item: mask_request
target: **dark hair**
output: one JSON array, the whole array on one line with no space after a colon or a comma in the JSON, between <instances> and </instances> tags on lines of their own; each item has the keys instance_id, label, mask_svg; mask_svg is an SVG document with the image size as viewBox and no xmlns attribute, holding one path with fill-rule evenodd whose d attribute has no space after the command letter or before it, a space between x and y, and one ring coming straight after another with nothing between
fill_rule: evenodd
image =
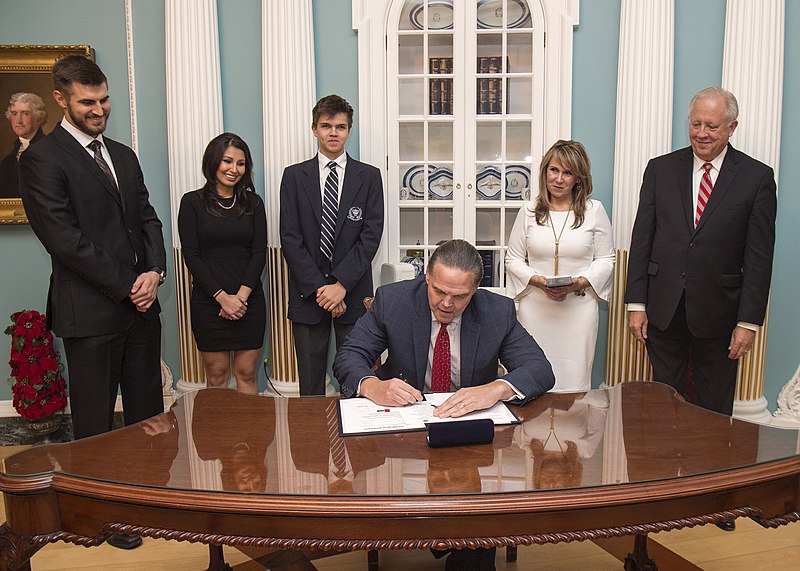
<instances>
[{"instance_id":1,"label":"dark hair","mask_svg":"<svg viewBox=\"0 0 800 571\"><path fill-rule=\"evenodd\" d=\"M312 127L316 126L321 116L334 116L340 113L346 113L348 120L348 128L352 127L353 117L353 108L345 99L335 94L331 94L322 98L317 102L312 111Z\"/></svg>"},{"instance_id":2,"label":"dark hair","mask_svg":"<svg viewBox=\"0 0 800 571\"><path fill-rule=\"evenodd\" d=\"M202 197L205 208L211 215L222 216L222 210L217 200L216 187L217 180L216 175L225 152L227 148L232 146L243 151L245 158L245 172L239 181L234 187L234 194L236 201L233 211L238 216L252 214L257 203L254 194L254 186L252 180L253 161L248 145L238 135L227 132L219 135L209 142L204 152L202 160L202 169L206 182L202 189Z\"/></svg>"},{"instance_id":3,"label":"dark hair","mask_svg":"<svg viewBox=\"0 0 800 571\"><path fill-rule=\"evenodd\" d=\"M64 97L68 99L71 93L71 87L73 82L90 86L97 86L108 83L105 75L96 63L85 57L80 55L68 55L54 63L51 72L55 89L59 91Z\"/></svg>"},{"instance_id":4,"label":"dark hair","mask_svg":"<svg viewBox=\"0 0 800 571\"><path fill-rule=\"evenodd\" d=\"M483 265L483 260L474 246L468 242L460 239L455 239L443 243L432 253L428 266L428 271L432 274L435 264L440 263L446 267L460 270L466 272L473 273L474 277L473 286L477 287L480 283L483 277L484 270Z\"/></svg>"},{"instance_id":5,"label":"dark hair","mask_svg":"<svg viewBox=\"0 0 800 571\"><path fill-rule=\"evenodd\" d=\"M551 206L549 192L546 187L547 175L547 170L552 160L556 160L561 166L575 174L577 180L571 191L572 195L574 222L571 228L577 228L581 226L584 220L587 204L593 189L591 171L591 164L584 146L579 142L572 140L557 140L544 155L540 164L539 173L539 189L538 196L535 201L534 212L538 225L544 225L548 219Z\"/></svg>"}]
</instances>

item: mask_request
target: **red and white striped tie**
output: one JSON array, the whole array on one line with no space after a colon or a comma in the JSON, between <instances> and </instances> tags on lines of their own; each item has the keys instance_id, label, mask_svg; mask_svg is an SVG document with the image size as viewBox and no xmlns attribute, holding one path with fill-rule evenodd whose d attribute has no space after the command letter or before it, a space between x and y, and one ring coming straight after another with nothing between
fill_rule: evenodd
<instances>
[{"instance_id":1,"label":"red and white striped tie","mask_svg":"<svg viewBox=\"0 0 800 571\"><path fill-rule=\"evenodd\" d=\"M703 164L704 173L702 175L698 193L698 197L694 223L696 228L698 224L706 206L713 188L713 184L710 175L710 171L712 167L711 163L707 162Z\"/></svg>"}]
</instances>

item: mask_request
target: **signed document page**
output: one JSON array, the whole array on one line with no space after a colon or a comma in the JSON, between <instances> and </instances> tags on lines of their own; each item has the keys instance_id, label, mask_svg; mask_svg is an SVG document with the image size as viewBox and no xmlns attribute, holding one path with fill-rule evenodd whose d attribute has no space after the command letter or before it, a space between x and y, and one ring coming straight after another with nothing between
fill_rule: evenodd
<instances>
[{"instance_id":1,"label":"signed document page","mask_svg":"<svg viewBox=\"0 0 800 571\"><path fill-rule=\"evenodd\" d=\"M339 432L341 436L421 430L425 429L427 423L468 420L490 418L496 425L518 423L519 420L503 402L498 402L491 408L471 413L458 418L449 418L441 419L433 416L434 409L448 399L454 393L431 393L422 395L425 400L401 407L381 406L364 397L337 400L339 415Z\"/></svg>"}]
</instances>

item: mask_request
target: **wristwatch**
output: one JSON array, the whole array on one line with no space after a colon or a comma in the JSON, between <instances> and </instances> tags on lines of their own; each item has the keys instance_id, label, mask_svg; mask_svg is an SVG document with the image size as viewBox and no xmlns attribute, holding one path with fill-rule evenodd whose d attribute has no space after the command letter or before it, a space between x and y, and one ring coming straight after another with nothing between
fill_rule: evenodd
<instances>
[{"instance_id":1,"label":"wristwatch","mask_svg":"<svg viewBox=\"0 0 800 571\"><path fill-rule=\"evenodd\" d=\"M153 267L148 270L157 273L159 277L159 285L163 284L164 283L166 278L166 271L158 267Z\"/></svg>"}]
</instances>

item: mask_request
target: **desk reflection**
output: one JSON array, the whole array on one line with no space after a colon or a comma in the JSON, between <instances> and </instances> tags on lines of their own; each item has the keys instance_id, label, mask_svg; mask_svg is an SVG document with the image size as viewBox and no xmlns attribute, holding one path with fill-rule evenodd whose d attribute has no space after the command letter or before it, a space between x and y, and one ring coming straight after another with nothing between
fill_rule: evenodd
<instances>
[{"instance_id":1,"label":"desk reflection","mask_svg":"<svg viewBox=\"0 0 800 571\"><path fill-rule=\"evenodd\" d=\"M228 389L204 389L191 395L193 406L191 427L194 443L199 458L203 460L219 460L221 467L220 473L222 489L226 491L263 492L267 489L268 466L266 460L267 448L274 442L276 422L275 403L273 399L244 394Z\"/></svg>"}]
</instances>

